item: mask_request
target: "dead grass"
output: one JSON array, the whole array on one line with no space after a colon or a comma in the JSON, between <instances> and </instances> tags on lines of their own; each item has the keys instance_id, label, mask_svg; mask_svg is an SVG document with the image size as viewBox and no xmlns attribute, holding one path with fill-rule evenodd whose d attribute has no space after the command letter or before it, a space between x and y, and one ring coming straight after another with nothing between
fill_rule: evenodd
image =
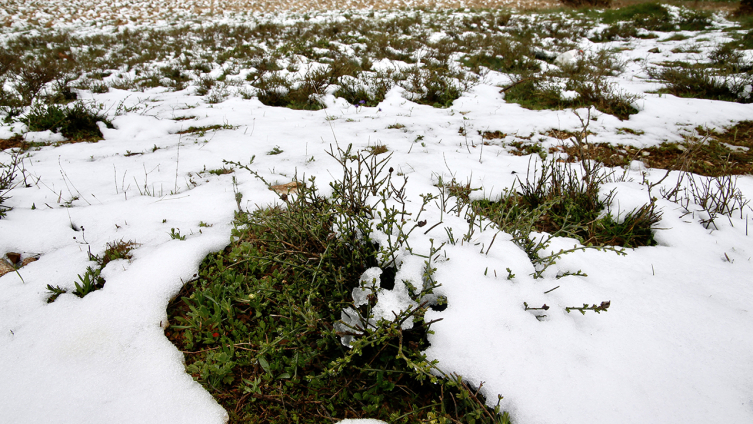
<instances>
[{"instance_id":1,"label":"dead grass","mask_svg":"<svg viewBox=\"0 0 753 424\"><path fill-rule=\"evenodd\" d=\"M725 175L734 175L753 174L753 121L743 121L720 132L701 128L696 128L696 134L685 137L684 143L663 143L659 146L640 148L619 144L615 145L603 143L589 144L583 153L574 145L562 145L550 149L550 153L561 152L567 153L569 161L581 160L584 153L588 159L592 159L611 167L625 166L638 159L651 168L686 171L701 175L714 177Z\"/></svg>"}]
</instances>

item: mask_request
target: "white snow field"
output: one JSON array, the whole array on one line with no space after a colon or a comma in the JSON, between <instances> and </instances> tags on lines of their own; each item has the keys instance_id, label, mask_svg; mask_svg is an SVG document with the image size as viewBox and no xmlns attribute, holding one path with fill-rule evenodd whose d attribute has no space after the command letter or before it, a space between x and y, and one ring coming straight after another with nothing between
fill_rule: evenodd
<instances>
[{"instance_id":1,"label":"white snow field","mask_svg":"<svg viewBox=\"0 0 753 424\"><path fill-rule=\"evenodd\" d=\"M388 147L396 174L408 177L408 197L418 209L421 193L437 193L438 180L471 183L474 198L495 198L526 173L539 156L514 156L508 143L530 135L546 149L564 142L543 134L552 129L578 131L588 110L530 110L506 101L500 88L511 83L510 75L488 69L446 109L414 103L403 87L393 87L376 107L356 106L326 91L323 110L311 111L265 106L254 96L241 95L249 86L242 68L220 103L196 94L196 83L177 91L161 86L137 92L112 88L106 93L76 90L84 103L101 105L114 127L100 126L104 139L95 143L57 144L63 137L55 132L31 132L18 121L0 125L0 140L16 135L45 144L25 152L5 218L0 219L0 254L15 252L40 259L0 278L0 423L224 423L228 413L184 370L183 355L162 333L167 323L166 306L207 255L229 244L237 190L243 194L242 208L251 210L278 202L278 196L245 170L218 176L206 171L224 167L223 160L247 163L254 156L253 169L274 185L312 176L323 191L342 172L326 152L336 145L365 149L378 144ZM657 203L663 215L655 230L656 246L627 249L624 256L592 249L566 254L534 280L534 265L508 235L488 226L464 242L444 245L435 277L448 301L447 310L427 312L426 320L437 319L427 353L444 371L458 374L481 389L493 405L503 395L502 406L516 424L585 423L753 423L753 241L753 210L747 207L706 227L700 206L682 206L659 197ZM663 60L705 60L705 54L729 38L730 21L715 15L713 27L703 32L667 32L654 39L628 39L596 44L583 37L574 47L580 50L617 49L625 71L609 79L625 92L638 95L637 113L624 120L592 109L590 141L645 147L680 141L698 126L719 129L753 118L753 104L685 98L653 93L663 85L647 77L647 64ZM113 261L102 271L107 285L81 299L67 292L48 305L48 285L70 289L91 263L87 252L98 254L118 239L138 242L132 260ZM658 182L666 173L635 162L602 190L616 189L611 211L626 213L658 196L658 186L649 195L647 182ZM447 228L462 236L469 224L432 203L422 217L437 228L410 235L413 249L426 255L430 245L449 241ZM291 12L274 15L194 15L195 25L225 24L252 25L248 17L293 25L305 18ZM77 34L104 34L123 30L95 18L55 25ZM43 31L20 19L2 30L3 43L21 33ZM567 313L565 307L612 302L607 312ZM745 198L753 198L753 177L743 174L735 182ZM312 12L306 18L321 22L340 19L338 12ZM557 237L547 251L572 248L578 241ZM551 306L541 321L522 303ZM501 131L505 138L483 142L482 131ZM190 127L221 126L205 133L178 133ZM400 309L402 300L385 296L385 308ZM673 172L661 185L671 188L680 173ZM377 66L398 67L404 64L384 58ZM405 275L410 275L410 254L404 251ZM379 18L423 11L378 13ZM170 27L169 19L143 25ZM224 70L216 65L207 75L219 76ZM0 153L0 163L8 160L11 150ZM571 48L551 45L555 54ZM187 237L183 240L172 238L171 231ZM588 275L557 276L580 271ZM438 30L432 40L444 38Z\"/></svg>"}]
</instances>

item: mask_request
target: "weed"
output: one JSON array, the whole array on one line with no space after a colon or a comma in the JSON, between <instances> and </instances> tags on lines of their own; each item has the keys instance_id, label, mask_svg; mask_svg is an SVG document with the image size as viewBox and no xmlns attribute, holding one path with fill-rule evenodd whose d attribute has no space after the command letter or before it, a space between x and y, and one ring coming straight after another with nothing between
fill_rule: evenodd
<instances>
[{"instance_id":1,"label":"weed","mask_svg":"<svg viewBox=\"0 0 753 424\"><path fill-rule=\"evenodd\" d=\"M488 140L503 139L508 135L499 131L483 131L483 132L479 130L478 132L482 137L484 140Z\"/></svg>"},{"instance_id":2,"label":"weed","mask_svg":"<svg viewBox=\"0 0 753 424\"><path fill-rule=\"evenodd\" d=\"M175 228L171 228L171 232L169 234L171 238L171 239L176 240L184 241L186 240L186 236L180 234L180 230L178 228L177 232Z\"/></svg>"},{"instance_id":3,"label":"weed","mask_svg":"<svg viewBox=\"0 0 753 424\"><path fill-rule=\"evenodd\" d=\"M187 134L191 134L196 136L200 138L205 136L207 132L212 131L231 129L236 128L231 125L227 124L219 125L218 123L214 125L201 126L197 127L191 126L187 129L178 131L176 134L182 135Z\"/></svg>"},{"instance_id":4,"label":"weed","mask_svg":"<svg viewBox=\"0 0 753 424\"><path fill-rule=\"evenodd\" d=\"M546 158L547 154L541 146L540 144L533 144L527 143L520 141L516 141L508 144L515 149L511 152L517 156L536 154L543 160Z\"/></svg>"},{"instance_id":5,"label":"weed","mask_svg":"<svg viewBox=\"0 0 753 424\"><path fill-rule=\"evenodd\" d=\"M79 281L75 283L75 289L72 293L81 299L93 291L103 288L106 280L100 276L101 269L95 269L91 267L87 267L87 269L83 276L78 275ZM53 290L53 296L60 295ZM47 303L50 303L49 298Z\"/></svg>"},{"instance_id":6,"label":"weed","mask_svg":"<svg viewBox=\"0 0 753 424\"><path fill-rule=\"evenodd\" d=\"M89 260L96 263L96 267L87 267L86 272L82 275L78 275L78 281L74 282L75 288L72 293L78 297L82 298L92 292L103 288L107 281L101 275L102 270L112 261L121 259L130 260L132 257L131 251L140 245L132 241L126 241L122 240L107 243L104 251L101 256L95 255L89 252ZM60 295L68 292L68 290L57 286L52 286L48 283L47 288L49 295L46 303L53 303Z\"/></svg>"},{"instance_id":7,"label":"weed","mask_svg":"<svg viewBox=\"0 0 753 424\"><path fill-rule=\"evenodd\" d=\"M540 171L535 169L527 174L525 182L518 179L521 188L517 191L509 190L499 201L493 202L486 200L476 202L479 212L487 216L504 230L521 233L517 226L525 220L531 220L531 227L540 232L546 232L555 236L571 237L577 239L584 245L637 247L655 244L651 229L658 222L661 215L652 203L627 214L621 219L602 213L612 200L613 192L604 197L600 197L599 188L606 176L598 166L583 164L577 171L568 164L555 161L544 161Z\"/></svg>"},{"instance_id":8,"label":"weed","mask_svg":"<svg viewBox=\"0 0 753 424\"><path fill-rule=\"evenodd\" d=\"M267 155L278 155L284 152L279 146L275 146L273 149L267 152Z\"/></svg>"},{"instance_id":9,"label":"weed","mask_svg":"<svg viewBox=\"0 0 753 424\"><path fill-rule=\"evenodd\" d=\"M26 124L30 131L41 131L50 130L60 133L71 141L94 141L101 140L103 136L96 122L104 122L108 128L112 128L112 124L105 115L91 109L80 102L76 102L72 107L38 104L32 107L28 114L20 120Z\"/></svg>"},{"instance_id":10,"label":"weed","mask_svg":"<svg viewBox=\"0 0 753 424\"><path fill-rule=\"evenodd\" d=\"M742 219L744 209L750 202L736 186L737 178L729 175L724 175L713 177L699 177L687 172L682 172L679 177L674 187L660 190L662 197L679 204L690 214L696 213L690 205L697 205L705 215L701 217L701 222L707 230L713 225L717 229L715 221L718 216L732 217L733 213L739 212Z\"/></svg>"},{"instance_id":11,"label":"weed","mask_svg":"<svg viewBox=\"0 0 753 424\"><path fill-rule=\"evenodd\" d=\"M0 162L0 219L6 216L7 211L11 209L3 204L9 199L9 192L17 185L13 182L21 164L21 158L18 152L9 154L10 158L8 163Z\"/></svg>"},{"instance_id":12,"label":"weed","mask_svg":"<svg viewBox=\"0 0 753 424\"><path fill-rule=\"evenodd\" d=\"M61 103L66 104L79 98L76 92L72 91L70 84L70 80L67 78L62 78L55 81L54 86L54 92L50 95L45 97L45 101L48 103Z\"/></svg>"},{"instance_id":13,"label":"weed","mask_svg":"<svg viewBox=\"0 0 753 424\"><path fill-rule=\"evenodd\" d=\"M90 255L90 260L95 261L100 269L105 268L111 261L123 259L128 260L132 259L132 251L140 245L133 241L126 241L122 240L107 243L104 251L101 256Z\"/></svg>"},{"instance_id":14,"label":"weed","mask_svg":"<svg viewBox=\"0 0 753 424\"><path fill-rule=\"evenodd\" d=\"M388 152L389 150L387 146L383 144L376 144L378 145L370 146L367 148L370 153L376 156L377 155L383 154Z\"/></svg>"},{"instance_id":15,"label":"weed","mask_svg":"<svg viewBox=\"0 0 753 424\"><path fill-rule=\"evenodd\" d=\"M602 312L606 312L611 304L611 301L605 301L598 305L594 304L590 306L584 303L582 307L566 307L567 314L574 310L581 312L584 316L588 310L598 313Z\"/></svg>"},{"instance_id":16,"label":"weed","mask_svg":"<svg viewBox=\"0 0 753 424\"><path fill-rule=\"evenodd\" d=\"M350 103L357 106L362 106L375 107L382 101L389 90L405 77L402 73L390 70L370 73L364 72L358 73L357 76L345 75L340 77L339 82L340 87L334 94L338 97L342 97Z\"/></svg>"},{"instance_id":17,"label":"weed","mask_svg":"<svg viewBox=\"0 0 753 424\"><path fill-rule=\"evenodd\" d=\"M470 80L466 78L464 74L460 72L453 72L449 71L449 65L440 63L426 68L414 68L411 72L407 74L407 79L400 84L407 90L405 97L412 101L420 104L424 104L439 108L445 108L450 107L457 98L472 85Z\"/></svg>"},{"instance_id":18,"label":"weed","mask_svg":"<svg viewBox=\"0 0 753 424\"><path fill-rule=\"evenodd\" d=\"M433 419L481 422L509 422L509 417L485 406L482 397L458 376L445 375L420 352L428 346L426 336L431 324L422 320L437 282L433 282L431 263L427 260L424 287L413 287L408 292L416 303L395 316L378 317L373 310L378 297L369 294L379 278L382 290L392 287L397 266L393 256L407 240L407 233L421 225L399 209L386 206L387 198L401 202L400 188L392 186L392 171L383 174L388 158L348 149L330 153L343 167L343 177L332 184L332 198L320 196L312 179L295 193L279 195L285 206L237 213L232 243L225 251L210 255L202 262L197 280L189 282L167 310L172 324L166 331L168 338L186 353L186 369L229 411L231 422L329 422L333 419L368 417L399 423ZM398 236L378 245L369 240L373 228ZM232 163L255 174L247 165ZM372 228L371 220L378 217L380 221ZM375 195L383 200L372 202Z\"/></svg>"},{"instance_id":19,"label":"weed","mask_svg":"<svg viewBox=\"0 0 753 424\"><path fill-rule=\"evenodd\" d=\"M195 94L199 96L204 96L208 94L212 89L215 85L217 81L215 79L205 75L200 77L197 81L197 85L195 90Z\"/></svg>"},{"instance_id":20,"label":"weed","mask_svg":"<svg viewBox=\"0 0 753 424\"><path fill-rule=\"evenodd\" d=\"M688 67L682 66L669 66L650 70L648 75L663 82L665 86L662 91L680 97L686 97L730 101L742 103L753 103L753 94L750 89L753 79L750 75L742 74L729 70L716 71L711 68Z\"/></svg>"},{"instance_id":21,"label":"weed","mask_svg":"<svg viewBox=\"0 0 753 424\"><path fill-rule=\"evenodd\" d=\"M490 47L488 51L465 57L461 62L475 72L479 72L482 66L494 71L515 73L532 72L540 71L541 67L539 63L534 59L535 54L530 45L513 40L508 37L498 36L489 41Z\"/></svg>"},{"instance_id":22,"label":"weed","mask_svg":"<svg viewBox=\"0 0 753 424\"><path fill-rule=\"evenodd\" d=\"M59 285L53 287L53 286L49 284L48 283L46 288L48 292L50 295L47 300L47 303L51 303L55 301L59 296L65 293L67 293L67 290L62 288L61 289Z\"/></svg>"},{"instance_id":23,"label":"weed","mask_svg":"<svg viewBox=\"0 0 753 424\"><path fill-rule=\"evenodd\" d=\"M106 83L102 82L93 82L89 87L89 89L93 92L91 93L101 94L109 92L110 88Z\"/></svg>"},{"instance_id":24,"label":"weed","mask_svg":"<svg viewBox=\"0 0 753 424\"><path fill-rule=\"evenodd\" d=\"M564 64L558 68L542 73L531 73L520 75L514 83L502 89L506 100L534 110L547 109L579 108L589 106L593 106L602 112L611 114L623 120L638 112L633 105L640 96L620 91L615 84L608 82L606 77L620 72L623 66L615 59L613 53L606 50L600 50L580 55L573 64Z\"/></svg>"},{"instance_id":25,"label":"weed","mask_svg":"<svg viewBox=\"0 0 753 424\"><path fill-rule=\"evenodd\" d=\"M20 66L22 66L18 73L18 81L13 87L20 97L21 104L26 106L31 105L40 91L46 84L55 80L61 75L61 70L54 62L45 60L36 60Z\"/></svg>"},{"instance_id":26,"label":"weed","mask_svg":"<svg viewBox=\"0 0 753 424\"><path fill-rule=\"evenodd\" d=\"M207 171L211 174L219 176L229 174L235 172L234 168L229 168L223 167L221 168L215 169Z\"/></svg>"}]
</instances>

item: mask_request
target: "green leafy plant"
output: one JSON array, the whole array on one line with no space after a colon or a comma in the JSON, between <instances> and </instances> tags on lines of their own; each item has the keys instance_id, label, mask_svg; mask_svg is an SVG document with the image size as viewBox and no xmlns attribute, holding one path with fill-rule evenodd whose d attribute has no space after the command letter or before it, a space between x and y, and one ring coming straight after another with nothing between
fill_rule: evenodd
<instances>
[{"instance_id":1,"label":"green leafy plant","mask_svg":"<svg viewBox=\"0 0 753 424\"><path fill-rule=\"evenodd\" d=\"M171 232L169 234L171 238L171 239L183 241L186 240L186 236L180 234L180 230L179 229L171 228Z\"/></svg>"},{"instance_id":2,"label":"green leafy plant","mask_svg":"<svg viewBox=\"0 0 753 424\"><path fill-rule=\"evenodd\" d=\"M729 101L743 103L753 103L753 94L749 89L753 81L753 76L738 72L734 69L719 69L677 65L650 70L649 74L666 85L662 91L680 97L687 97Z\"/></svg>"},{"instance_id":3,"label":"green leafy plant","mask_svg":"<svg viewBox=\"0 0 753 424\"><path fill-rule=\"evenodd\" d=\"M82 298L92 292L103 288L107 281L101 275L102 270L112 261L122 259L128 260L132 259L131 251L140 245L133 241L124 241L122 239L118 241L108 242L104 251L100 256L88 252L89 260L96 263L96 267L88 267L83 275L79 274L78 281L74 282L75 288L72 293L78 297ZM61 287L48 284L47 289L49 296L46 303L52 303L61 295L69 291Z\"/></svg>"},{"instance_id":4,"label":"green leafy plant","mask_svg":"<svg viewBox=\"0 0 753 424\"><path fill-rule=\"evenodd\" d=\"M598 305L594 304L590 306L588 304L584 303L582 307L565 307L566 310L569 314L572 310L576 310L580 312L584 315L586 314L586 311L593 311L598 314L602 312L606 312L611 305L611 301L605 301Z\"/></svg>"},{"instance_id":5,"label":"green leafy plant","mask_svg":"<svg viewBox=\"0 0 753 424\"><path fill-rule=\"evenodd\" d=\"M46 289L50 295L47 300L47 303L51 303L55 301L59 296L65 293L67 293L67 290L65 289L60 288L60 286L53 286L49 284L48 283Z\"/></svg>"},{"instance_id":6,"label":"green leafy plant","mask_svg":"<svg viewBox=\"0 0 753 424\"><path fill-rule=\"evenodd\" d=\"M72 106L47 105L39 104L33 106L27 115L20 120L28 126L30 131L41 131L50 130L61 134L72 141L96 141L102 139L103 135L96 122L104 122L108 128L112 128L112 124L105 115L89 108L79 101Z\"/></svg>"},{"instance_id":7,"label":"green leafy plant","mask_svg":"<svg viewBox=\"0 0 753 424\"><path fill-rule=\"evenodd\" d=\"M502 89L507 101L518 103L522 106L531 109L553 109L576 108L592 106L602 112L613 115L623 120L639 111L633 106L640 96L620 91L615 84L609 82L606 77L619 73L622 67L614 58L613 54L605 50L601 50L591 53L581 53L574 63L561 65L558 69L553 69L543 73L529 73L520 75L515 82Z\"/></svg>"},{"instance_id":8,"label":"green leafy plant","mask_svg":"<svg viewBox=\"0 0 753 424\"><path fill-rule=\"evenodd\" d=\"M406 245L409 233L425 224L390 203L403 201L401 185L393 185L393 171L386 169L389 157L349 148L329 152L342 167L343 176L331 184L332 197L323 197L317 190L314 178L300 185L296 194L280 194L282 205L237 214L232 244L223 251L209 255L201 265L197 279L188 283L168 309L171 325L165 333L186 354L186 370L229 409L231 422L329 422L333 419L365 417L378 418L397 423L425 420L508 423L510 416L487 406L478 391L457 376L445 374L421 352L428 346L426 337L432 323L423 321L425 310L443 302L430 294L437 287L430 258L426 262L423 287L407 287L415 303L395 316L383 317L375 314L375 281L367 276L379 275L382 289L392 289L397 266L396 253ZM373 230L391 235L383 243L375 244L369 236ZM244 169L266 181L248 165L228 161L233 167Z\"/></svg>"},{"instance_id":9,"label":"green leafy plant","mask_svg":"<svg viewBox=\"0 0 753 424\"><path fill-rule=\"evenodd\" d=\"M598 162L582 160L577 168L571 163L544 159L539 170L537 165L528 170L525 181L518 178L519 189L509 188L498 201L480 200L472 203L477 213L486 216L502 230L511 234L515 243L525 251L536 268L533 276L537 278L562 255L587 248L598 248L624 255L624 251L613 246L637 247L654 245L653 228L662 216L653 201L620 217L613 217L608 209L615 192L611 192L604 196L600 195L600 187L609 177ZM578 239L581 245L568 250L564 250L541 257L540 252L546 248L553 237L568 237ZM573 137L573 142L584 159L591 149L587 139L589 118L581 119L584 129ZM545 237L531 237L532 232L547 233Z\"/></svg>"},{"instance_id":10,"label":"green leafy plant","mask_svg":"<svg viewBox=\"0 0 753 424\"><path fill-rule=\"evenodd\" d=\"M100 276L101 269L95 269L91 267L87 267L87 269L83 276L78 274L79 281L75 282L75 289L72 293L78 297L82 298L94 291L103 288L106 280ZM59 294L53 291L53 296L57 297Z\"/></svg>"},{"instance_id":11,"label":"green leafy plant","mask_svg":"<svg viewBox=\"0 0 753 424\"><path fill-rule=\"evenodd\" d=\"M284 152L279 146L275 146L273 149L268 152L267 151L267 155L278 155Z\"/></svg>"}]
</instances>

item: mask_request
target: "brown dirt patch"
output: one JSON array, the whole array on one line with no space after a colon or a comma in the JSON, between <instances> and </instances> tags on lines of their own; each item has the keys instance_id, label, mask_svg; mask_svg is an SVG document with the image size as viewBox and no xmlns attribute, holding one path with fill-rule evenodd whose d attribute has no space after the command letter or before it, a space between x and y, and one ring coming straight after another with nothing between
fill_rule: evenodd
<instances>
[{"instance_id":1,"label":"brown dirt patch","mask_svg":"<svg viewBox=\"0 0 753 424\"><path fill-rule=\"evenodd\" d=\"M684 143L663 143L658 146L639 149L631 146L600 143L590 144L582 150L573 145L550 148L550 153L563 152L568 153L568 162L585 158L595 160L611 167L628 165L632 160L642 160L648 167L660 169L683 170L702 175L709 176L753 174L753 121L743 121L720 132L697 128L698 135L686 137Z\"/></svg>"}]
</instances>

